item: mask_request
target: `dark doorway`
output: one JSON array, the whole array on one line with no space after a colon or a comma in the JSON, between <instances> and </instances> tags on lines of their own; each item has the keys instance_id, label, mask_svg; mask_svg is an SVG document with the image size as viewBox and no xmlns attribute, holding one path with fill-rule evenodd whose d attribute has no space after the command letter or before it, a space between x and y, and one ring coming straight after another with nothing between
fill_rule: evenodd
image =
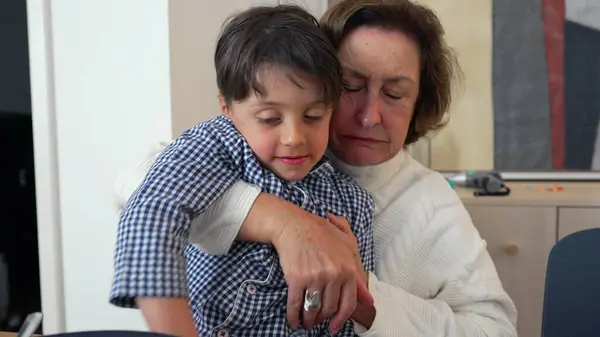
<instances>
[{"instance_id":1,"label":"dark doorway","mask_svg":"<svg viewBox=\"0 0 600 337\"><path fill-rule=\"evenodd\" d=\"M0 189L2 196L0 200L0 274L0 331L17 331L28 313L41 311L41 303L35 189L33 143L28 46L26 1L0 1L0 69L0 150Z\"/></svg>"}]
</instances>

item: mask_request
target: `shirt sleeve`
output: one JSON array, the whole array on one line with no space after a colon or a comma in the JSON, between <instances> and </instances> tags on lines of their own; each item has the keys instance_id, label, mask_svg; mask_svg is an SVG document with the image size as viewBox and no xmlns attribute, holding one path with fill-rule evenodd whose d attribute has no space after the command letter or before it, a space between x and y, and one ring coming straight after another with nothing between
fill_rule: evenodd
<instances>
[{"instance_id":1,"label":"shirt sleeve","mask_svg":"<svg viewBox=\"0 0 600 337\"><path fill-rule=\"evenodd\" d=\"M392 337L399 336L504 337L516 337L516 309L513 302L503 288L492 260L487 251L485 242L480 237L464 207L456 197L454 203L435 210L432 218L426 220L426 229L420 237L415 238L417 243L412 251L402 259L402 265L398 266L402 240L392 240L382 258L385 265L392 266L388 271L395 271L383 283L375 274L370 273L369 288L375 300L376 316L369 330L357 324L354 331L359 335L371 337L380 336ZM406 284L407 275L411 275L412 282L438 280L442 287L429 297L422 298L411 293L399 285Z\"/></svg>"},{"instance_id":2,"label":"shirt sleeve","mask_svg":"<svg viewBox=\"0 0 600 337\"><path fill-rule=\"evenodd\" d=\"M370 195L365 192L362 197L364 201L359 209L364 225L364 230L362 240L359 240L359 251L361 255L362 264L364 269L369 272L374 271L375 265L373 232L374 220L373 222L374 206L374 202Z\"/></svg>"},{"instance_id":3,"label":"shirt sleeve","mask_svg":"<svg viewBox=\"0 0 600 337\"><path fill-rule=\"evenodd\" d=\"M187 244L192 220L203 212L243 175L243 139L207 122L200 125L186 132L163 151L149 170L144 180L129 199L121 215L118 230L115 254L115 271L110 300L112 304L124 307L135 307L135 297L161 297L182 298L187 296L186 261L184 251Z\"/></svg>"},{"instance_id":4,"label":"shirt sleeve","mask_svg":"<svg viewBox=\"0 0 600 337\"><path fill-rule=\"evenodd\" d=\"M224 255L229 251L254 203L261 191L260 188L243 180L239 180L228 189L210 206L201 214L192 220L189 243L197 245L205 253L216 255ZM127 202L142 182L155 161L168 145L168 142L161 142L154 146L142 157L137 159L134 164L121 171L115 182L115 195L118 211L122 212Z\"/></svg>"}]
</instances>

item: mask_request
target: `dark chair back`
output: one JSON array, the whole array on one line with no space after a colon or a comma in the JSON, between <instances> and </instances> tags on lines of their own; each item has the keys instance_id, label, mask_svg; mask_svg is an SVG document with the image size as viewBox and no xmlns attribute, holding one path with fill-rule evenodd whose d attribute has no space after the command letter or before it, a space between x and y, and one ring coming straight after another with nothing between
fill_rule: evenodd
<instances>
[{"instance_id":1,"label":"dark chair back","mask_svg":"<svg viewBox=\"0 0 600 337\"><path fill-rule=\"evenodd\" d=\"M107 331L89 331L73 332L54 334L48 335L44 335L44 337L175 337L170 335L158 333L141 331L124 331L111 330Z\"/></svg>"},{"instance_id":2,"label":"dark chair back","mask_svg":"<svg viewBox=\"0 0 600 337\"><path fill-rule=\"evenodd\" d=\"M542 326L542 337L575 337L600 336L600 228L577 232L567 236L556 243L549 256L547 267Z\"/></svg>"}]
</instances>

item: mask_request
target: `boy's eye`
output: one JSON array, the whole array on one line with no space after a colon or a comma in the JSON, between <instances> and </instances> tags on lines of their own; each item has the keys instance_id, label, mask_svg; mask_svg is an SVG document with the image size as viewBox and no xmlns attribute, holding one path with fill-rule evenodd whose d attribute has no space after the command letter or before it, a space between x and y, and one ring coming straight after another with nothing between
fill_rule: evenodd
<instances>
[{"instance_id":1,"label":"boy's eye","mask_svg":"<svg viewBox=\"0 0 600 337\"><path fill-rule=\"evenodd\" d=\"M310 121L318 121L322 119L324 117L321 115L317 116L305 115L305 118L309 120Z\"/></svg>"},{"instance_id":2,"label":"boy's eye","mask_svg":"<svg viewBox=\"0 0 600 337\"><path fill-rule=\"evenodd\" d=\"M277 124L280 120L279 118L273 117L271 118L257 118L258 122L261 124L272 125Z\"/></svg>"}]
</instances>

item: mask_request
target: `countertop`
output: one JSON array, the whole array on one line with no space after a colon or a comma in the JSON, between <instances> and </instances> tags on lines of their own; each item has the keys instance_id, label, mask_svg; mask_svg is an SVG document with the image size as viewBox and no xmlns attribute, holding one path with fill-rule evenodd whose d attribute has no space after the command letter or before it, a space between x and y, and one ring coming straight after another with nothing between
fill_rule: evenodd
<instances>
[{"instance_id":1,"label":"countertop","mask_svg":"<svg viewBox=\"0 0 600 337\"><path fill-rule=\"evenodd\" d=\"M474 196L473 193L476 190L457 187L456 191L465 205L508 206L554 206L577 207L600 207L600 182L508 182L507 185L511 190L510 196Z\"/></svg>"}]
</instances>

